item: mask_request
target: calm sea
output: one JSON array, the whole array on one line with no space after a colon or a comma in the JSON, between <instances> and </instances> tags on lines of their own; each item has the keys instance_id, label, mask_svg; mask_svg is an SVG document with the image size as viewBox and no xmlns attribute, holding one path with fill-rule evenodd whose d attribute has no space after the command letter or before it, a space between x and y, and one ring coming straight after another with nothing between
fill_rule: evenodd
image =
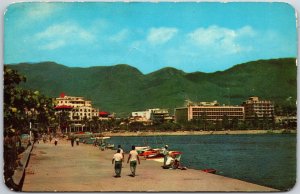
<instances>
[{"instance_id":1,"label":"calm sea","mask_svg":"<svg viewBox=\"0 0 300 194\"><path fill-rule=\"evenodd\" d=\"M181 162L187 167L195 169L199 169L213 168L217 170L217 174L242 180L282 190L288 190L292 188L296 181L296 142L297 138L295 134L260 134L250 135L213 135L191 136L154 136L132 137L113 137L108 141L116 145L121 144L125 151L130 151L131 145L142 146L148 145L154 148L162 147L166 144L169 145L169 150L177 150L183 152Z\"/></svg>"}]
</instances>

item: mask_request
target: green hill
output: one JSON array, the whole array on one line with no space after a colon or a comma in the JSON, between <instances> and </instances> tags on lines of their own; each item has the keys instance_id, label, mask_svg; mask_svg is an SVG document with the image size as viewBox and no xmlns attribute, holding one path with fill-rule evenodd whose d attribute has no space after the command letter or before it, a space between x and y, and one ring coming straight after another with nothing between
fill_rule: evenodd
<instances>
[{"instance_id":1,"label":"green hill","mask_svg":"<svg viewBox=\"0 0 300 194\"><path fill-rule=\"evenodd\" d=\"M102 66L86 68L73 68L50 62L44 62L32 64L26 63L14 64L9 66L27 77L27 82L22 86L34 90L38 90L51 97L57 97L62 91L71 96L82 96L93 101L94 106L106 111L115 112L120 116L126 116L131 112L156 107L163 108L167 108L172 112L177 107L183 106L184 100L189 99L193 101L211 101L216 100L223 104L239 105L250 96L258 96L264 99L269 99L280 105L288 102L286 100L290 95L295 103L297 92L297 74L296 61L293 57L284 59L260 60L237 65L225 71L210 73L195 72L193 73L186 73L177 69L168 67L152 73L144 75L137 69L128 65Z\"/></svg>"}]
</instances>

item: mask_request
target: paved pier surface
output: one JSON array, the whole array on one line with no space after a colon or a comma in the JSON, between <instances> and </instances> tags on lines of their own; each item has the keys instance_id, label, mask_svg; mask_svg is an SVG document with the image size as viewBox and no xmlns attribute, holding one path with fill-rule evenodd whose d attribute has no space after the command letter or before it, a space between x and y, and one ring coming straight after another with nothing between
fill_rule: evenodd
<instances>
[{"instance_id":1,"label":"paved pier surface","mask_svg":"<svg viewBox=\"0 0 300 194\"><path fill-rule=\"evenodd\" d=\"M129 164L123 163L121 178L114 178L114 169L111 160L115 151L109 150L101 151L97 148L90 145L81 144L78 146L71 147L70 143L65 140L60 140L57 146L53 144L40 142L34 145L28 166L26 170L25 178L22 191L39 191L37 192L48 191L52 192L55 191L82 191L87 192L96 191L100 192L119 191L151 191L155 192L164 191L195 191L199 192L204 191L256 191L260 192L265 191L277 191L274 189L234 179L207 173L197 170L190 169L186 170L179 170L161 169L161 163L149 160L141 160L141 165L137 165L136 177L129 176L130 174ZM126 162L129 155L125 154Z\"/></svg>"}]
</instances>

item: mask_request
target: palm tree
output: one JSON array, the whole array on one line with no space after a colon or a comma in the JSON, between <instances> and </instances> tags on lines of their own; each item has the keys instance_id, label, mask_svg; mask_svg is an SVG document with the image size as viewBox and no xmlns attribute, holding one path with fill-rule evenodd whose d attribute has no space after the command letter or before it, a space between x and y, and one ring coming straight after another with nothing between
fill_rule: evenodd
<instances>
[{"instance_id":1,"label":"palm tree","mask_svg":"<svg viewBox=\"0 0 300 194\"><path fill-rule=\"evenodd\" d=\"M86 128L87 128L89 120L88 120L87 116L84 116L82 120L82 125ZM84 132L83 128L82 129Z\"/></svg>"},{"instance_id":2,"label":"palm tree","mask_svg":"<svg viewBox=\"0 0 300 194\"><path fill-rule=\"evenodd\" d=\"M92 120L91 120L93 128L93 132L98 132L99 126L99 118L96 116L92 117Z\"/></svg>"}]
</instances>

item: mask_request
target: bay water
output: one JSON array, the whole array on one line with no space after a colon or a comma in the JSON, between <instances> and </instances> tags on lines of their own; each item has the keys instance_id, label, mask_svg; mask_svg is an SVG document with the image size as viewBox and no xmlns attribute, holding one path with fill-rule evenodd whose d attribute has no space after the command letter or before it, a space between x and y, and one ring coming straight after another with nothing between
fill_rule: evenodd
<instances>
[{"instance_id":1,"label":"bay water","mask_svg":"<svg viewBox=\"0 0 300 194\"><path fill-rule=\"evenodd\" d=\"M169 150L174 150L183 152L181 159L181 163L189 168L200 170L211 168L218 170L216 174L270 187L284 191L292 189L296 181L296 148L297 136L294 134L244 134L242 135L197 135L175 136L153 136L121 137L111 137L108 142L116 145L122 145L125 152L129 152L132 145L139 146L149 146L152 148L160 148L165 145L169 145Z\"/></svg>"}]
</instances>

